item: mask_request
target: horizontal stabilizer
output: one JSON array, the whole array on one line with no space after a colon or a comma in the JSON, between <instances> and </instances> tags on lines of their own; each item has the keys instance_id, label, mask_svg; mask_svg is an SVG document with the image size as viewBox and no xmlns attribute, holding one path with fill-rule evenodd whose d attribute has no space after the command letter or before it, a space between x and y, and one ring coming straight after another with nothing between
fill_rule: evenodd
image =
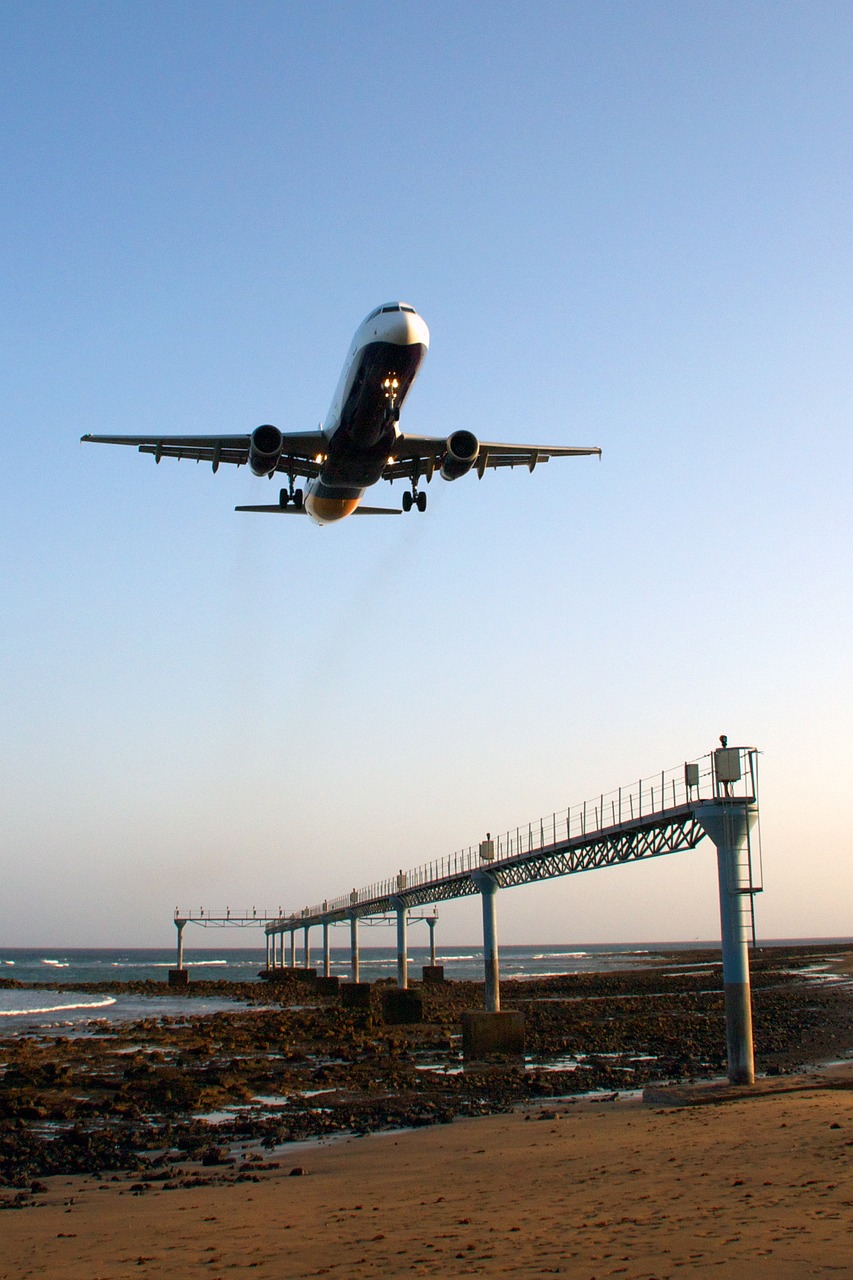
<instances>
[{"instance_id":1,"label":"horizontal stabilizer","mask_svg":"<svg viewBox=\"0 0 853 1280\"><path fill-rule=\"evenodd\" d=\"M235 507L236 511L303 515L307 514L304 507L292 505L283 506L279 504L272 504L270 505L255 505L239 506Z\"/></svg>"},{"instance_id":2,"label":"horizontal stabilizer","mask_svg":"<svg viewBox=\"0 0 853 1280\"><path fill-rule=\"evenodd\" d=\"M293 505L282 506L278 504L264 505L236 506L235 511L286 514L307 514L304 507L297 507ZM402 514L402 510L398 509L379 507L359 506L350 514L357 515L367 515Z\"/></svg>"}]
</instances>

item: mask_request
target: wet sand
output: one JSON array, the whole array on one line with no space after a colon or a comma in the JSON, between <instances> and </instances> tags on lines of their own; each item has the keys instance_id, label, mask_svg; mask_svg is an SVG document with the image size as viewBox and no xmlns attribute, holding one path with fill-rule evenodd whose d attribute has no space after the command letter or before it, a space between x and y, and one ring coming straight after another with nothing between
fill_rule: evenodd
<instances>
[{"instance_id":1,"label":"wet sand","mask_svg":"<svg viewBox=\"0 0 853 1280\"><path fill-rule=\"evenodd\" d=\"M632 1102L564 1102L409 1132L387 1133L295 1150L281 1166L241 1185L185 1187L168 1192L143 1189L131 1179L53 1178L38 1207L3 1214L1 1280L41 1277L75 1280L109 1280L145 1276L221 1278L243 1274L284 1278L323 1276L537 1276L559 1274L590 1280L613 1276L644 1280L683 1276L767 1277L776 1280L853 1274L853 1092L848 1088L762 1094L708 1105L664 1108ZM297 1162L305 1176L288 1176Z\"/></svg>"}]
</instances>

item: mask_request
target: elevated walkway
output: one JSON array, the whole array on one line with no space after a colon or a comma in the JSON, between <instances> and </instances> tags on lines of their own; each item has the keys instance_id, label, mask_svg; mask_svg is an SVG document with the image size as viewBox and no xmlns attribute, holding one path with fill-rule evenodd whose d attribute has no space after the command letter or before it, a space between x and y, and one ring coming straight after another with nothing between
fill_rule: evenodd
<instances>
[{"instance_id":1,"label":"elevated walkway","mask_svg":"<svg viewBox=\"0 0 853 1280\"><path fill-rule=\"evenodd\" d=\"M754 857L752 834L758 820L757 748L728 746L724 737L720 747L704 756L493 837L489 832L478 844L287 915L256 921L264 924L267 941L266 971L285 967L285 936L289 937L291 968L295 965L297 932L302 931L304 967L310 966L309 930L318 926L323 930L324 973L329 974L329 932L332 925L349 924L353 982L359 982L358 924L396 919L398 986L408 986L408 924L424 919L430 928L431 967L435 967L435 928L438 902L479 894L482 902L486 1012L500 1012L496 895L499 890L693 849L708 835L717 848L730 1082L751 1083L754 1078L747 942L754 941L754 896L762 890L760 840ZM181 932L190 918L176 914L181 968ZM433 905L433 914L416 915L417 909Z\"/></svg>"}]
</instances>

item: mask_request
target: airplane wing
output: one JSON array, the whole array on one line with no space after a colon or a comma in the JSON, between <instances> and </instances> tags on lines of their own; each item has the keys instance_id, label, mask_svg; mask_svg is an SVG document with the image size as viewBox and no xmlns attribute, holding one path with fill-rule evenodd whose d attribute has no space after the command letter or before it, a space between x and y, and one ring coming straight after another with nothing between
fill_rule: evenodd
<instances>
[{"instance_id":1,"label":"airplane wing","mask_svg":"<svg viewBox=\"0 0 853 1280\"><path fill-rule=\"evenodd\" d=\"M251 438L249 434L238 435L182 436L112 436L87 434L81 437L82 442L135 446L142 453L152 454L158 463L164 457L210 462L215 472L221 463L230 463L238 466L247 464ZM321 431L283 434L283 448L275 470L291 476L313 477L319 474L320 466L315 460L318 453L327 451L328 441Z\"/></svg>"},{"instance_id":2,"label":"airplane wing","mask_svg":"<svg viewBox=\"0 0 853 1280\"><path fill-rule=\"evenodd\" d=\"M574 446L555 446L524 444L513 444L479 441L479 450L472 467L481 479L488 468L526 466L531 473L537 465L554 457L570 457L602 454L600 447ZM389 461L383 473L385 479L409 478L414 474L422 474L429 478L447 451L447 437L431 437L400 434L392 452L393 461Z\"/></svg>"}]
</instances>

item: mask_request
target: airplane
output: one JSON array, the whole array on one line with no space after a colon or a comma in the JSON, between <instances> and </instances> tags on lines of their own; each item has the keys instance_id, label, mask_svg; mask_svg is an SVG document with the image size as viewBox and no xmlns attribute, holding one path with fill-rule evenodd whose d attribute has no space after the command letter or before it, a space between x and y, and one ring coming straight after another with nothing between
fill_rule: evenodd
<instances>
[{"instance_id":1,"label":"airplane","mask_svg":"<svg viewBox=\"0 0 853 1280\"><path fill-rule=\"evenodd\" d=\"M444 480L453 481L474 470L481 479L487 468L526 466L530 471L549 458L601 454L600 448L486 443L465 427L440 437L403 434L399 428L400 411L429 349L429 330L413 306L393 301L373 309L355 333L326 421L317 431L285 433L269 423L256 427L249 435L113 436L85 434L81 439L86 442L136 446L141 453L153 455L157 464L164 456L210 462L215 473L222 463L247 464L257 477L286 475L289 487L281 489L278 504L238 506L237 511L307 515L319 525L331 524L351 515L397 515L413 510L426 511L427 496L420 482L430 483L436 469ZM410 486L403 494L401 508L361 505L366 491L380 480L401 480ZM300 476L309 481L304 491L294 485Z\"/></svg>"}]
</instances>

